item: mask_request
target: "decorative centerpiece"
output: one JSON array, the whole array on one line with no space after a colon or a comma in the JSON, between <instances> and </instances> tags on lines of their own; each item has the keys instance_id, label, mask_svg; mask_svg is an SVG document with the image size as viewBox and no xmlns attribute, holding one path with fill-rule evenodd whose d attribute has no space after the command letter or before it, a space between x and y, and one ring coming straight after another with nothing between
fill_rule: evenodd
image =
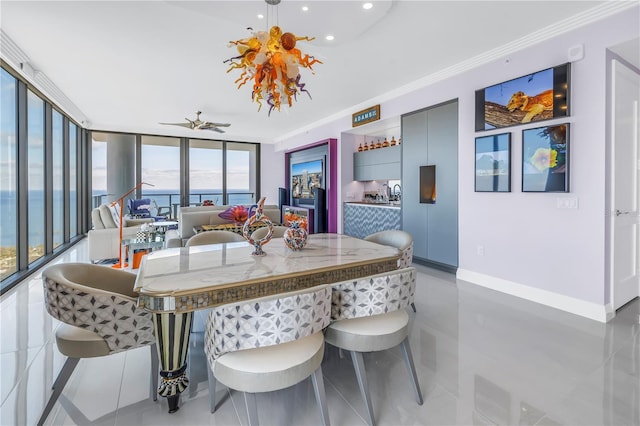
<instances>
[{"instance_id":1,"label":"decorative centerpiece","mask_svg":"<svg viewBox=\"0 0 640 426\"><path fill-rule=\"evenodd\" d=\"M255 256L262 256L266 255L262 248L263 245L269 242L273 234L273 225L271 220L263 212L264 203L266 198L262 196L257 205L253 205L249 210L249 217L245 222L242 229L242 234L247 241L254 246L254 250L251 254ZM268 227L268 232L262 239L252 239L251 226L257 222L261 222ZM255 214L251 213L255 207Z\"/></svg>"},{"instance_id":2,"label":"decorative centerpiece","mask_svg":"<svg viewBox=\"0 0 640 426\"><path fill-rule=\"evenodd\" d=\"M140 231L136 231L136 240L140 242L143 242L152 241L152 235L151 230L147 223L145 223L140 226Z\"/></svg>"},{"instance_id":3,"label":"decorative centerpiece","mask_svg":"<svg viewBox=\"0 0 640 426\"><path fill-rule=\"evenodd\" d=\"M295 251L300 250L306 245L308 235L307 231L300 221L291 221L289 228L285 231L283 236L285 245L290 249Z\"/></svg>"},{"instance_id":4,"label":"decorative centerpiece","mask_svg":"<svg viewBox=\"0 0 640 426\"><path fill-rule=\"evenodd\" d=\"M249 218L254 213L249 209L241 205L233 206L228 208L222 212L217 215L221 218L230 221L238 225L243 225ZM252 208L256 206L254 205Z\"/></svg>"}]
</instances>

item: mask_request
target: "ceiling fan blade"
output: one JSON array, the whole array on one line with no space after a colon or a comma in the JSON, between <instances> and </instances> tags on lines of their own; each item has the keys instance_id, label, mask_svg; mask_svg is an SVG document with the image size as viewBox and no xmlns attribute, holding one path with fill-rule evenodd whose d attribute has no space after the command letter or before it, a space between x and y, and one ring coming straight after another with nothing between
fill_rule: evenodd
<instances>
[{"instance_id":1,"label":"ceiling fan blade","mask_svg":"<svg viewBox=\"0 0 640 426\"><path fill-rule=\"evenodd\" d=\"M159 122L159 124L164 125L170 125L179 126L183 127L192 128L192 124L190 123L169 123Z\"/></svg>"},{"instance_id":2,"label":"ceiling fan blade","mask_svg":"<svg viewBox=\"0 0 640 426\"><path fill-rule=\"evenodd\" d=\"M207 130L214 129L218 127L227 127L231 124L218 123L206 122L202 122L196 126L196 129L203 130Z\"/></svg>"},{"instance_id":3,"label":"ceiling fan blade","mask_svg":"<svg viewBox=\"0 0 640 426\"><path fill-rule=\"evenodd\" d=\"M169 123L161 122L158 124L167 125L173 125L177 126L184 127L196 130L212 130L221 133L226 133L218 128L219 127L229 127L231 123L217 123L199 120L199 116L200 112L198 110L196 120L191 120L185 117L186 123Z\"/></svg>"}]
</instances>

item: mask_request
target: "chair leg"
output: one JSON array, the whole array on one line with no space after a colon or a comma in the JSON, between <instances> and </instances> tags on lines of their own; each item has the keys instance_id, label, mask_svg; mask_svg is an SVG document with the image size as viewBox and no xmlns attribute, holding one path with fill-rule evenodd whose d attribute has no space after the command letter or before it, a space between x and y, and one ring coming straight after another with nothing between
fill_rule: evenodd
<instances>
[{"instance_id":1,"label":"chair leg","mask_svg":"<svg viewBox=\"0 0 640 426\"><path fill-rule=\"evenodd\" d=\"M414 364L409 342L409 337L407 336L400 345L403 356L413 387L416 399L418 405L423 405L423 399L420 388Z\"/></svg>"},{"instance_id":2,"label":"chair leg","mask_svg":"<svg viewBox=\"0 0 640 426\"><path fill-rule=\"evenodd\" d=\"M157 401L158 384L159 368L159 362L157 346L154 342L154 344L150 345L151 367L150 390L150 397L154 400L152 401Z\"/></svg>"},{"instance_id":3,"label":"chair leg","mask_svg":"<svg viewBox=\"0 0 640 426\"><path fill-rule=\"evenodd\" d=\"M315 396L320 410L322 425L326 426L330 426L330 421L327 407L323 376L321 367L317 367L319 368L311 375Z\"/></svg>"},{"instance_id":4,"label":"chair leg","mask_svg":"<svg viewBox=\"0 0 640 426\"><path fill-rule=\"evenodd\" d=\"M411 306L414 313L417 312L415 305L415 303L413 302L411 302Z\"/></svg>"},{"instance_id":5,"label":"chair leg","mask_svg":"<svg viewBox=\"0 0 640 426\"><path fill-rule=\"evenodd\" d=\"M37 424L39 426L43 425L50 412L77 365L80 359L78 358L74 358L68 357L52 387L53 391L51 396L40 417Z\"/></svg>"},{"instance_id":6,"label":"chair leg","mask_svg":"<svg viewBox=\"0 0 640 426\"><path fill-rule=\"evenodd\" d=\"M216 409L216 394L215 396L217 380L214 375L212 370L209 366L207 360L208 378L208 382L210 401L210 413L214 413Z\"/></svg>"},{"instance_id":7,"label":"chair leg","mask_svg":"<svg viewBox=\"0 0 640 426\"><path fill-rule=\"evenodd\" d=\"M365 370L364 361L362 353L354 351L348 351L350 352L361 394L369 417L369 426L375 426L375 419L372 407Z\"/></svg>"},{"instance_id":8,"label":"chair leg","mask_svg":"<svg viewBox=\"0 0 640 426\"><path fill-rule=\"evenodd\" d=\"M256 394L248 392L243 392L246 406L247 407L248 423L251 426L258 426L259 423L258 418L256 398Z\"/></svg>"}]
</instances>

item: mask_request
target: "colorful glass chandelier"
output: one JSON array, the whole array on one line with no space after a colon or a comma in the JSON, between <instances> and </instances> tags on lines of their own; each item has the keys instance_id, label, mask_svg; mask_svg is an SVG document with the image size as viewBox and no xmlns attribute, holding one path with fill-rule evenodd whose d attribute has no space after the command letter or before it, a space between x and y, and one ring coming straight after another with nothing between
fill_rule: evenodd
<instances>
[{"instance_id":1,"label":"colorful glass chandelier","mask_svg":"<svg viewBox=\"0 0 640 426\"><path fill-rule=\"evenodd\" d=\"M285 32L276 24L267 31L253 31L251 37L230 42L230 47L236 46L239 55L223 61L230 64L227 73L237 69L242 70L239 78L235 81L238 89L251 81L252 86L252 101L258 103L258 111L261 110L263 101L269 105L268 116L276 108L279 112L283 101L290 107L297 98L298 93L305 92L311 98L309 91L305 88L306 84L301 81L300 68L308 68L314 74L312 65L323 62L311 56L303 53L296 46L298 41L311 41L315 38L305 36L299 37L290 32ZM265 0L269 5L276 6L281 0Z\"/></svg>"}]
</instances>

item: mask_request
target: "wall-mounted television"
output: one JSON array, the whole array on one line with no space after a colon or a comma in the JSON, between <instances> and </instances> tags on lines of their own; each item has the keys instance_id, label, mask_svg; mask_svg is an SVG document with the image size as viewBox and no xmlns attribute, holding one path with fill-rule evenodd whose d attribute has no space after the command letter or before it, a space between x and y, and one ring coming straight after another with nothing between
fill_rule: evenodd
<instances>
[{"instance_id":1,"label":"wall-mounted television","mask_svg":"<svg viewBox=\"0 0 640 426\"><path fill-rule=\"evenodd\" d=\"M476 91L475 104L475 131L481 131L506 127L569 116L570 63L566 63L494 85Z\"/></svg>"},{"instance_id":2,"label":"wall-mounted television","mask_svg":"<svg viewBox=\"0 0 640 426\"><path fill-rule=\"evenodd\" d=\"M308 199L313 200L315 191L314 188L324 188L324 159L317 159L314 160L291 164L291 196L296 199L303 200Z\"/></svg>"},{"instance_id":3,"label":"wall-mounted television","mask_svg":"<svg viewBox=\"0 0 640 426\"><path fill-rule=\"evenodd\" d=\"M424 203L433 204L436 202L436 165L428 165L426 166L420 166L420 203Z\"/></svg>"}]
</instances>

